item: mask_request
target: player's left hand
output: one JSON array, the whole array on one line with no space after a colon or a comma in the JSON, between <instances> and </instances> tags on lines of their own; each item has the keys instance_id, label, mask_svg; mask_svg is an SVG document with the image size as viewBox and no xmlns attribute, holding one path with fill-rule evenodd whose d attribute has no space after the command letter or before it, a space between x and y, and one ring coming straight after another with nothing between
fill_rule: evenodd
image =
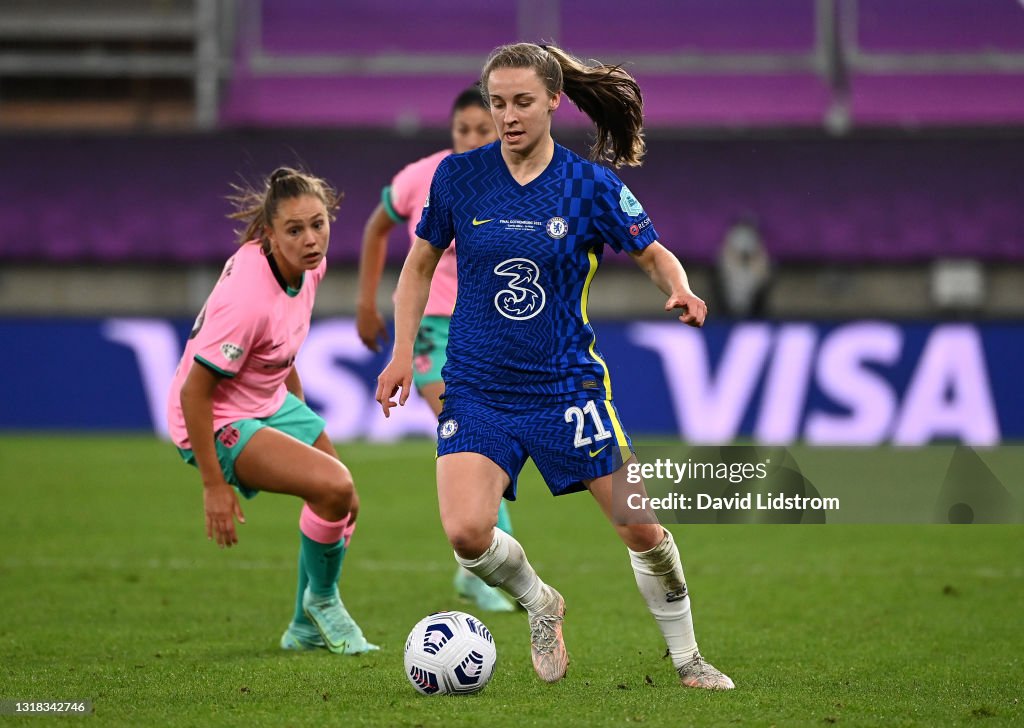
<instances>
[{"instance_id":1,"label":"player's left hand","mask_svg":"<svg viewBox=\"0 0 1024 728\"><path fill-rule=\"evenodd\" d=\"M400 405L404 406L411 392L412 380L412 371L411 362L405 363L400 363L392 359L378 377L378 383L375 398L380 405L386 418L390 416L390 408ZM397 404L393 399L397 394L399 398Z\"/></svg>"},{"instance_id":2,"label":"player's left hand","mask_svg":"<svg viewBox=\"0 0 1024 728\"><path fill-rule=\"evenodd\" d=\"M664 310L669 311L676 309L681 309L685 312L677 317L681 322L694 327L702 327L707 315L707 304L692 292L675 293L667 299Z\"/></svg>"}]
</instances>

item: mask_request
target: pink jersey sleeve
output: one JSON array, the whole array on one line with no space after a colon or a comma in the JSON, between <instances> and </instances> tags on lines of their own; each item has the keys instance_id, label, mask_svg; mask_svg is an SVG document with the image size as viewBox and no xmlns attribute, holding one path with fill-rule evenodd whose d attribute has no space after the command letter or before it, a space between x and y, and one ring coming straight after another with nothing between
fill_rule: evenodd
<instances>
[{"instance_id":1,"label":"pink jersey sleeve","mask_svg":"<svg viewBox=\"0 0 1024 728\"><path fill-rule=\"evenodd\" d=\"M194 342L193 357L223 374L232 377L239 373L253 349L260 333L264 329L263 312L257 307L246 307L243 298L231 295L232 286L223 286L214 290L203 309Z\"/></svg>"},{"instance_id":2,"label":"pink jersey sleeve","mask_svg":"<svg viewBox=\"0 0 1024 728\"><path fill-rule=\"evenodd\" d=\"M451 154L451 150L443 150L406 166L395 177L390 188L390 200L393 210L405 220L411 245L416 239L415 231L436 169L443 159ZM454 309L457 294L455 245L446 249L435 271L424 315L431 316L451 316Z\"/></svg>"},{"instance_id":3,"label":"pink jersey sleeve","mask_svg":"<svg viewBox=\"0 0 1024 728\"><path fill-rule=\"evenodd\" d=\"M424 316L437 316L450 317L454 311L457 294L457 272L456 245L452 244L445 250L440 259L434 273L428 298L424 312Z\"/></svg>"},{"instance_id":4,"label":"pink jersey sleeve","mask_svg":"<svg viewBox=\"0 0 1024 728\"><path fill-rule=\"evenodd\" d=\"M446 149L407 165L394 176L390 188L390 199L392 210L404 220L412 223L412 231L418 222L434 173L441 160L450 155L452 150Z\"/></svg>"}]
</instances>

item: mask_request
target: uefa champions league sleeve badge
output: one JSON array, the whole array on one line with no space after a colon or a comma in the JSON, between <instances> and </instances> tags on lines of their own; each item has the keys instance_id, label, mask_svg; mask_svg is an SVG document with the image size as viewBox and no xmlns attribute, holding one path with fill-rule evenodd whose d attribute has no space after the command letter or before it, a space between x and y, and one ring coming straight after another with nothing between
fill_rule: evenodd
<instances>
[{"instance_id":1,"label":"uefa champions league sleeve badge","mask_svg":"<svg viewBox=\"0 0 1024 728\"><path fill-rule=\"evenodd\" d=\"M643 207L626 185L623 185L620 191L619 200L619 205L623 212L632 217L637 217L643 213Z\"/></svg>"}]
</instances>

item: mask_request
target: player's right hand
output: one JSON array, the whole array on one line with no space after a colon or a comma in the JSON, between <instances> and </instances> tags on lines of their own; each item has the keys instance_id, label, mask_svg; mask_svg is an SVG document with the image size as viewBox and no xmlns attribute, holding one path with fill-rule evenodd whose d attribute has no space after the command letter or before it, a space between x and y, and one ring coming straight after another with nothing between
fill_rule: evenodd
<instances>
[{"instance_id":1,"label":"player's right hand","mask_svg":"<svg viewBox=\"0 0 1024 728\"><path fill-rule=\"evenodd\" d=\"M206 522L206 534L209 540L215 540L220 548L229 547L238 543L237 533L235 527L235 517L241 523L246 522L235 491L227 482L221 484L212 484L204 487L204 506Z\"/></svg>"},{"instance_id":2,"label":"player's right hand","mask_svg":"<svg viewBox=\"0 0 1024 728\"><path fill-rule=\"evenodd\" d=\"M382 344L390 343L390 336L385 323L379 312L376 308L358 308L356 318L357 332L362 343L369 349L379 353L382 349Z\"/></svg>"},{"instance_id":3,"label":"player's right hand","mask_svg":"<svg viewBox=\"0 0 1024 728\"><path fill-rule=\"evenodd\" d=\"M410 394L412 383L412 371L411 362L400 363L392 359L378 377L378 384L375 399L381 406L385 417L389 417L391 408L399 405L404 406ZM393 400L398 394L398 402Z\"/></svg>"}]
</instances>

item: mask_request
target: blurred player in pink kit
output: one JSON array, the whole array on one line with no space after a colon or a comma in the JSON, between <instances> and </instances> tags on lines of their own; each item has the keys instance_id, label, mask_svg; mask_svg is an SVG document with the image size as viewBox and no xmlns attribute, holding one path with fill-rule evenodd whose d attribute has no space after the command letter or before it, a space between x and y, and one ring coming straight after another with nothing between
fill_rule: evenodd
<instances>
[{"instance_id":1,"label":"blurred player in pink kit","mask_svg":"<svg viewBox=\"0 0 1024 728\"><path fill-rule=\"evenodd\" d=\"M495 127L478 87L474 86L460 93L453 105L451 123L452 147L423 158L404 167L382 191L381 200L365 225L359 274L359 288L357 300L357 329L362 342L373 351L381 351L381 342L389 339L385 323L377 307L376 296L385 261L389 234L397 224L406 224L411 245L416 238L415 231L435 171L444 157L473 150L498 139ZM445 391L441 371L445 363L449 324L455 305L457 290L455 246L451 245L442 255L433 278L423 319L417 334L413 375L416 388L437 415L442 409L441 395ZM455 592L487 611L512 611L516 607L501 591L489 586L467 570L459 567L455 577ZM498 527L511 535L512 527L507 505L502 501L498 516Z\"/></svg>"},{"instance_id":2,"label":"blurred player in pink kit","mask_svg":"<svg viewBox=\"0 0 1024 728\"><path fill-rule=\"evenodd\" d=\"M279 168L270 175L261 191L243 190L234 198L239 210L233 217L248 223L238 251L230 257L195 323L169 392L168 417L170 434L186 463L196 466L202 476L207 537L225 548L238 543L235 521L245 523L237 492L250 499L262 490L301 497L299 576L294 616L280 643L285 650L327 649L334 653L354 654L375 650L342 604L337 586L342 563L355 527L358 500L351 475L338 458L324 430L324 421L305 404L295 358L308 332L316 290L325 273L331 223L339 196L323 180L289 168Z\"/></svg>"}]
</instances>

